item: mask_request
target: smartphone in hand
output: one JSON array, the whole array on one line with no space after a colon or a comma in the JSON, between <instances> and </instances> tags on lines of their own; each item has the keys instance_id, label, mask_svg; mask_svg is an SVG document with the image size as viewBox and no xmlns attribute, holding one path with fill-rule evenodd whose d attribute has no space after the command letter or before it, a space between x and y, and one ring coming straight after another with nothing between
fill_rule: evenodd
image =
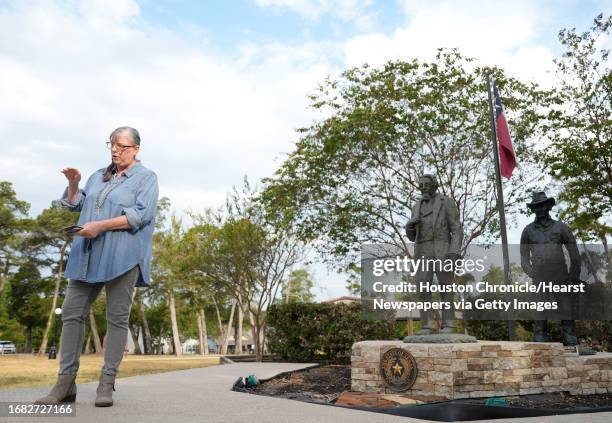
<instances>
[{"instance_id":1,"label":"smartphone in hand","mask_svg":"<svg viewBox=\"0 0 612 423\"><path fill-rule=\"evenodd\" d=\"M81 226L76 225L73 225L63 228L63 231L67 234L73 234L83 229L83 227Z\"/></svg>"}]
</instances>

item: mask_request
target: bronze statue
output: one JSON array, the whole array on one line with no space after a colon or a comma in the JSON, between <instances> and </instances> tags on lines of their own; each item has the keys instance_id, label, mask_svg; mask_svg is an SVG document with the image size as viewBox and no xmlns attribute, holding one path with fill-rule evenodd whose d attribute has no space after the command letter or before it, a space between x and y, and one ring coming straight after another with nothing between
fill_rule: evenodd
<instances>
[{"instance_id":1,"label":"bronze statue","mask_svg":"<svg viewBox=\"0 0 612 423\"><path fill-rule=\"evenodd\" d=\"M434 175L426 174L419 179L419 188L423 195L415 202L412 208L412 216L406 226L406 232L409 240L415 242L415 251L414 258L433 259L445 260L450 259L455 260L460 258L460 251L463 235L463 231L459 216L459 211L453 199L437 192L438 184ZM456 323L454 310L443 310L440 333L454 333ZM427 335L432 333L434 328L431 311L420 311L421 329L416 335ZM439 284L452 284L454 272L445 271L439 268L434 270ZM428 268L416 273L417 282L432 282L434 269ZM431 292L421 292L421 301L431 301L432 297ZM452 293L441 293L441 301L452 301Z\"/></svg>"},{"instance_id":2,"label":"bronze statue","mask_svg":"<svg viewBox=\"0 0 612 423\"><path fill-rule=\"evenodd\" d=\"M570 229L566 224L552 219L549 213L555 203L555 198L547 197L544 192L534 192L531 202L526 204L535 215L535 220L524 228L520 242L521 265L526 274L536 283L541 281L552 282L559 284L578 281L581 266L579 254L575 239ZM575 320L561 320L564 345L577 345L578 341L575 333ZM548 342L547 320L535 320L534 325L533 341L538 342ZM559 307L565 313L571 312L571 296L565 295L559 297ZM563 251L563 244L569 255L569 271Z\"/></svg>"}]
</instances>

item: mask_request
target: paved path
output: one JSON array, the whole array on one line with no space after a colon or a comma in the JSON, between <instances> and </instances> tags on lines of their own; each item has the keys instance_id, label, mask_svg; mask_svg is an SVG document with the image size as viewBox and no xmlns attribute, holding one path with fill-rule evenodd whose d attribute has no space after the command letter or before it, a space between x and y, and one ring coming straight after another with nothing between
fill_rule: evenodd
<instances>
[{"instance_id":1,"label":"paved path","mask_svg":"<svg viewBox=\"0 0 612 423\"><path fill-rule=\"evenodd\" d=\"M317 423L331 422L335 423L416 422L420 420L308 403L292 400L241 393L230 391L231 387L238 377L253 374L262 379L270 377L282 372L303 368L310 365L279 363L237 363L118 379L116 384L115 405L106 409L93 407L97 382L79 385L76 405L77 417L53 418L47 421L51 423L69 422L116 423L171 423L204 422L243 423L247 422L264 423L312 422ZM597 413L539 418L494 420L495 423L512 422L539 423L576 422L583 423L594 422L608 423L612 421L612 413ZM0 390L0 401L31 401L47 393L50 388L25 388L9 390ZM0 422L20 423L46 421L41 418L0 418Z\"/></svg>"}]
</instances>

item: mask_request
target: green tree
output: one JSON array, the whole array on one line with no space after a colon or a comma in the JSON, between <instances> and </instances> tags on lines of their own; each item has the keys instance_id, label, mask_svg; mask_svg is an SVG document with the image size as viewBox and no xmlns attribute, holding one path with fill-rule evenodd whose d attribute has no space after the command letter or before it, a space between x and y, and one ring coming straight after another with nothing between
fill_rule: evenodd
<instances>
[{"instance_id":1,"label":"green tree","mask_svg":"<svg viewBox=\"0 0 612 423\"><path fill-rule=\"evenodd\" d=\"M226 288L211 276L214 257L210 254L217 242L219 230L214 222L214 218L211 212L208 210L199 215L191 214L196 224L186 232L184 239L184 256L189 261L188 266L190 270L189 280L190 286L190 301L197 310L196 319L198 323L198 336L200 343L200 354L208 354L208 325L206 317L206 310L207 306L213 305L217 314L219 328L222 329L221 316L218 303L226 303L223 297L227 296ZM224 341L228 334L220 334ZM231 326L228 321L228 328Z\"/></svg>"},{"instance_id":2,"label":"green tree","mask_svg":"<svg viewBox=\"0 0 612 423\"><path fill-rule=\"evenodd\" d=\"M361 266L354 263L352 263L347 266L346 272L348 276L345 282L345 287L350 295L357 296L361 294Z\"/></svg>"},{"instance_id":3,"label":"green tree","mask_svg":"<svg viewBox=\"0 0 612 423\"><path fill-rule=\"evenodd\" d=\"M26 217L30 206L27 202L18 200L10 182L6 181L0 181L0 294L1 296L6 282L12 268L15 264L18 256L19 244L17 241L17 235L23 231L22 219Z\"/></svg>"},{"instance_id":4,"label":"green tree","mask_svg":"<svg viewBox=\"0 0 612 423\"><path fill-rule=\"evenodd\" d=\"M153 350L158 354L162 354L162 348L164 339L171 335L171 326L169 316L169 312L167 304L165 301L160 301L150 305L146 308L145 312L151 333L156 339L153 343Z\"/></svg>"},{"instance_id":5,"label":"green tree","mask_svg":"<svg viewBox=\"0 0 612 423\"><path fill-rule=\"evenodd\" d=\"M240 192L235 187L228 197L225 209L215 217L204 216L197 220L199 224L211 224L218 227L211 239L201 244L197 249L201 259L198 270L232 298L228 327L224 334L229 334L234 317L234 306L239 305L238 324L241 320L240 312L248 317L255 346L256 360L262 362L267 328L267 310L277 297L279 290L292 268L303 259L303 246L287 228L276 227L266 222L260 206L256 201L256 190L251 188L246 180Z\"/></svg>"},{"instance_id":6,"label":"green tree","mask_svg":"<svg viewBox=\"0 0 612 423\"><path fill-rule=\"evenodd\" d=\"M222 352L227 349L227 344L232 328L236 304L251 319L254 342L260 347L256 347L256 356L262 356L262 351L264 334L265 310L276 296L276 291L281 283L278 279L274 279L271 285L261 270L261 260L267 245L265 232L262 227L245 218L227 219L219 229L216 241L212 250L214 263L208 275L213 278L232 299L227 328L224 332L223 341L221 347Z\"/></svg>"},{"instance_id":7,"label":"green tree","mask_svg":"<svg viewBox=\"0 0 612 423\"><path fill-rule=\"evenodd\" d=\"M289 276L283 284L281 290L281 296L284 303L297 302L313 302L315 296L312 292L314 285L312 278L307 269L295 269L289 273Z\"/></svg>"},{"instance_id":8,"label":"green tree","mask_svg":"<svg viewBox=\"0 0 612 423\"><path fill-rule=\"evenodd\" d=\"M49 302L44 294L48 297L53 289L53 282L48 279L42 279L36 263L28 261L21 265L19 269L10 279L10 294L7 302L10 315L25 327L26 334L24 352L28 353L32 353L32 336L34 328L44 327L46 320L46 316L49 306Z\"/></svg>"},{"instance_id":9,"label":"green tree","mask_svg":"<svg viewBox=\"0 0 612 423\"><path fill-rule=\"evenodd\" d=\"M297 234L303 241L313 241L325 260L343 269L357 261L360 243L388 243L409 254L404 226L410 217L410 206L419 194L417 190L418 178L425 173L436 173L441 192L456 201L465 232L464 247L479 236L483 240L497 238L499 231L494 184L490 124L485 74L492 71L502 94L520 168L505 186L506 213L523 206L526 188L540 176L532 170L531 146L540 129L539 107L547 103L547 94L534 86L507 76L499 69L484 68L453 50L440 50L434 62L423 62L418 60L389 62L380 68L363 67L346 70L338 80L326 80L311 98L313 108L322 112L325 117L300 131L301 137L295 149L272 177L264 180L266 185L261 197L269 220L294 227Z\"/></svg>"},{"instance_id":10,"label":"green tree","mask_svg":"<svg viewBox=\"0 0 612 423\"><path fill-rule=\"evenodd\" d=\"M153 255L152 272L155 283L166 295L168 307L170 314L171 330L174 348L174 354L178 356L182 356L181 342L177 316L176 297L176 290L182 288L183 278L183 261L180 254L181 248L181 239L183 235L182 221L174 215L171 215L169 229L156 231L153 238Z\"/></svg>"},{"instance_id":11,"label":"green tree","mask_svg":"<svg viewBox=\"0 0 612 423\"><path fill-rule=\"evenodd\" d=\"M609 37L612 26L612 16L605 17L601 14L596 17L590 30L578 33L575 28L561 30L558 38L565 50L562 57L555 60L559 85L556 95L555 104L550 113L550 143L538 156L551 175L560 185L561 210L559 216L578 232L578 236L584 240L600 240L608 252L607 237L612 234L612 222L610 218L612 210L612 85L612 75L609 58L610 49L602 48L602 44Z\"/></svg>"},{"instance_id":12,"label":"green tree","mask_svg":"<svg viewBox=\"0 0 612 423\"><path fill-rule=\"evenodd\" d=\"M132 314L133 318L138 320L142 325L142 329L144 341L145 354L154 354L153 338L153 334L159 334L158 327L152 328L149 321L149 307L155 307L165 301L166 296L162 284L155 282L155 273L153 271L151 288L143 290L137 290L134 300L137 315ZM167 215L170 209L171 203L169 198L164 196L158 200L155 224L155 231L159 232L164 230L164 226L167 225L168 219Z\"/></svg>"}]
</instances>

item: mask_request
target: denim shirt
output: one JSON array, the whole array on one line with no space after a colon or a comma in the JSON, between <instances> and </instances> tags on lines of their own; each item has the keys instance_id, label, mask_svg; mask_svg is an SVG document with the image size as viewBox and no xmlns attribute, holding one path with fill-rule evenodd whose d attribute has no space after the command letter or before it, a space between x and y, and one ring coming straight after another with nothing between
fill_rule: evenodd
<instances>
[{"instance_id":1,"label":"denim shirt","mask_svg":"<svg viewBox=\"0 0 612 423\"><path fill-rule=\"evenodd\" d=\"M109 281L125 273L137 265L141 268L137 286L150 286L150 280L152 253L152 238L158 198L158 183L156 174L138 162L120 176L122 182L111 190L99 210L96 204L98 195L109 182L102 182L106 168L99 169L89 177L84 188L78 191L74 204L68 201L68 187L64 192L59 204L73 211L81 211L78 226L93 221L110 219L123 215L127 217L130 229L109 230L102 233L95 238L74 237L65 273L67 278L93 283Z\"/></svg>"}]
</instances>

